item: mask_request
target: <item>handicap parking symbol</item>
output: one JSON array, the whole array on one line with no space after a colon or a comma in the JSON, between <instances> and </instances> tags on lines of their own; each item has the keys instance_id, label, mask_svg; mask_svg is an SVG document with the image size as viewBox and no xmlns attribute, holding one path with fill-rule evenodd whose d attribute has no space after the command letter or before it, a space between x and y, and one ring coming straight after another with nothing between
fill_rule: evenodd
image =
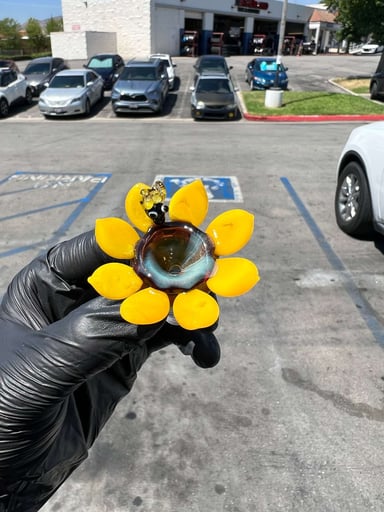
<instances>
[{"instance_id":1,"label":"handicap parking symbol","mask_svg":"<svg viewBox=\"0 0 384 512\"><path fill-rule=\"evenodd\" d=\"M239 183L236 177L232 176L185 176L163 175L157 175L154 181L161 181L164 183L167 193L167 199L170 199L177 190L197 179L201 179L206 189L209 200L213 202L225 202L230 201L239 202L243 202L243 199Z\"/></svg>"}]
</instances>

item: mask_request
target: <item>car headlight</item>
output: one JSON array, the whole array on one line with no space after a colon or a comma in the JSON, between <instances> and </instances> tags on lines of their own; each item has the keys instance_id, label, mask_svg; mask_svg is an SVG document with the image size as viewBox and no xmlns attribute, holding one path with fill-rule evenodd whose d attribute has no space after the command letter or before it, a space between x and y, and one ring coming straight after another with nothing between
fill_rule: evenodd
<instances>
[{"instance_id":1,"label":"car headlight","mask_svg":"<svg viewBox=\"0 0 384 512\"><path fill-rule=\"evenodd\" d=\"M148 99L152 100L157 101L159 97L159 94L157 90L151 90L153 91L148 91L147 95Z\"/></svg>"},{"instance_id":2,"label":"car headlight","mask_svg":"<svg viewBox=\"0 0 384 512\"><path fill-rule=\"evenodd\" d=\"M83 97L84 96L81 96L77 97L71 100L70 103L72 104L76 103L81 102L81 101Z\"/></svg>"},{"instance_id":3,"label":"car headlight","mask_svg":"<svg viewBox=\"0 0 384 512\"><path fill-rule=\"evenodd\" d=\"M205 108L205 103L202 101L197 101L196 106L197 109L201 109Z\"/></svg>"},{"instance_id":4,"label":"car headlight","mask_svg":"<svg viewBox=\"0 0 384 512\"><path fill-rule=\"evenodd\" d=\"M111 98L112 100L116 100L120 98L120 94L121 94L120 90L116 89L113 89L111 94Z\"/></svg>"},{"instance_id":5,"label":"car headlight","mask_svg":"<svg viewBox=\"0 0 384 512\"><path fill-rule=\"evenodd\" d=\"M44 105L46 105L46 102L44 97L40 96L39 100L39 104Z\"/></svg>"}]
</instances>

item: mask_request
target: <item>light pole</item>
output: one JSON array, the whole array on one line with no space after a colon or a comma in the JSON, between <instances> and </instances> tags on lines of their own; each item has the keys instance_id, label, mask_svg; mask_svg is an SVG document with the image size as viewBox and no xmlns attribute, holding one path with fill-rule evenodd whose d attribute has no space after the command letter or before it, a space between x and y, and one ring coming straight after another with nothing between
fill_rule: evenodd
<instances>
[{"instance_id":1,"label":"light pole","mask_svg":"<svg viewBox=\"0 0 384 512\"><path fill-rule=\"evenodd\" d=\"M273 87L266 90L265 99L265 106L274 108L281 107L282 103L282 99L283 93L282 89L278 86L279 70L282 59L282 52L285 34L288 0L283 0L282 10L279 35L277 54L276 61L276 69Z\"/></svg>"},{"instance_id":2,"label":"light pole","mask_svg":"<svg viewBox=\"0 0 384 512\"><path fill-rule=\"evenodd\" d=\"M276 58L277 67L275 77L274 87L278 88L279 66L282 60L282 53L284 40L285 36L285 32L287 12L288 0L283 0L282 12L281 16L279 36L277 54L277 60Z\"/></svg>"}]
</instances>

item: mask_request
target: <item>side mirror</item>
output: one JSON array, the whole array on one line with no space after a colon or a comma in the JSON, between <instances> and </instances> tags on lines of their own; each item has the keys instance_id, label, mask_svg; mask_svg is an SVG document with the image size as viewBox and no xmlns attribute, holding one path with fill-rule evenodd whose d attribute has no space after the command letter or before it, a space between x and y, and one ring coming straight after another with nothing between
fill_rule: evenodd
<instances>
[{"instance_id":1,"label":"side mirror","mask_svg":"<svg viewBox=\"0 0 384 512\"><path fill-rule=\"evenodd\" d=\"M229 69L233 69L233 68L232 64L230 67L229 65Z\"/></svg>"},{"instance_id":2,"label":"side mirror","mask_svg":"<svg viewBox=\"0 0 384 512\"><path fill-rule=\"evenodd\" d=\"M89 81L89 83L88 81L86 85L88 86L91 86L94 82L95 81Z\"/></svg>"},{"instance_id":3,"label":"side mirror","mask_svg":"<svg viewBox=\"0 0 384 512\"><path fill-rule=\"evenodd\" d=\"M285 71L286 71L290 68L287 67L285 67Z\"/></svg>"},{"instance_id":4,"label":"side mirror","mask_svg":"<svg viewBox=\"0 0 384 512\"><path fill-rule=\"evenodd\" d=\"M234 91L236 92L239 92L240 88L239 90L239 87L234 87Z\"/></svg>"}]
</instances>

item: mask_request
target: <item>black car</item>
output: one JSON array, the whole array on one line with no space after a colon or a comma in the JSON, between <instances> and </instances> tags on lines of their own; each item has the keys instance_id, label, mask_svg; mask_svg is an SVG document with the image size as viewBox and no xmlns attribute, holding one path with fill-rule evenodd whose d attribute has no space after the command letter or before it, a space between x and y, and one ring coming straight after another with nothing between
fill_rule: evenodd
<instances>
[{"instance_id":1,"label":"black car","mask_svg":"<svg viewBox=\"0 0 384 512\"><path fill-rule=\"evenodd\" d=\"M19 68L14 60L6 59L0 59L0 68L9 68L17 72L18 73L20 73L20 69Z\"/></svg>"},{"instance_id":2,"label":"black car","mask_svg":"<svg viewBox=\"0 0 384 512\"><path fill-rule=\"evenodd\" d=\"M206 74L218 73L222 73L228 76L230 75L230 71L233 67L228 65L226 60L224 56L218 55L201 55L196 61L194 65L195 70L197 75Z\"/></svg>"},{"instance_id":3,"label":"black car","mask_svg":"<svg viewBox=\"0 0 384 512\"><path fill-rule=\"evenodd\" d=\"M46 85L58 72L68 68L63 58L55 57L43 57L30 60L23 73L34 96L39 96L41 92L45 89Z\"/></svg>"},{"instance_id":4,"label":"black car","mask_svg":"<svg viewBox=\"0 0 384 512\"><path fill-rule=\"evenodd\" d=\"M384 99L384 53L383 53L378 64L376 71L372 77L370 81L370 93L371 99L377 100Z\"/></svg>"},{"instance_id":5,"label":"black car","mask_svg":"<svg viewBox=\"0 0 384 512\"><path fill-rule=\"evenodd\" d=\"M104 81L104 88L108 90L112 89L113 85L116 81L124 67L125 64L121 56L117 54L107 53L102 54L97 54L91 57L88 62L84 67L91 69L95 71L100 75L101 75Z\"/></svg>"},{"instance_id":6,"label":"black car","mask_svg":"<svg viewBox=\"0 0 384 512\"><path fill-rule=\"evenodd\" d=\"M224 74L213 74L209 75L203 74L198 77L194 86L189 89L192 91L191 100L191 116L195 119L223 119L234 120L238 118L239 112L236 97L236 90L233 86L231 79Z\"/></svg>"}]
</instances>

